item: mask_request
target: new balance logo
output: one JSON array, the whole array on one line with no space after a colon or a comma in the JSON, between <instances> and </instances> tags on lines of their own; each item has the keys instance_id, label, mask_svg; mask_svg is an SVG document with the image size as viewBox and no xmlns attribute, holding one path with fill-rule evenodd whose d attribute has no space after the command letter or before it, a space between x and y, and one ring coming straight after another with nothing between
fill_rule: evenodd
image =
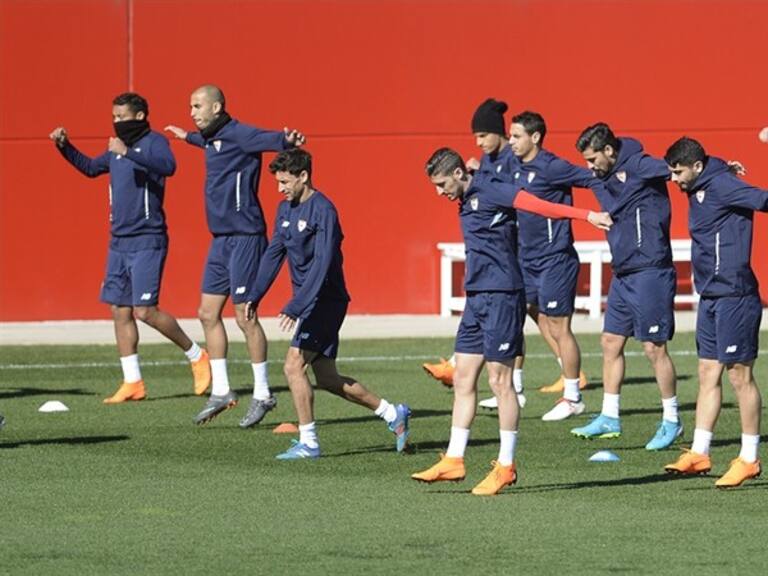
<instances>
[{"instance_id":1,"label":"new balance logo","mask_svg":"<svg viewBox=\"0 0 768 576\"><path fill-rule=\"evenodd\" d=\"M498 351L505 351L509 350L510 346L510 343L506 342L508 343L502 343L499 347Z\"/></svg>"},{"instance_id":2,"label":"new balance logo","mask_svg":"<svg viewBox=\"0 0 768 576\"><path fill-rule=\"evenodd\" d=\"M146 292L148 293L143 293L140 298L140 300L145 301L147 301L151 299L152 297L152 293L150 292Z\"/></svg>"},{"instance_id":3,"label":"new balance logo","mask_svg":"<svg viewBox=\"0 0 768 576\"><path fill-rule=\"evenodd\" d=\"M727 347L725 352L728 354L732 354L736 352L738 348L738 346L736 345L732 345Z\"/></svg>"},{"instance_id":4,"label":"new balance logo","mask_svg":"<svg viewBox=\"0 0 768 576\"><path fill-rule=\"evenodd\" d=\"M650 327L648 331L649 334L655 334L659 332L659 327L658 325L654 325Z\"/></svg>"},{"instance_id":5,"label":"new balance logo","mask_svg":"<svg viewBox=\"0 0 768 576\"><path fill-rule=\"evenodd\" d=\"M558 302L559 301L549 301L546 306L547 309L552 309L557 308Z\"/></svg>"},{"instance_id":6,"label":"new balance logo","mask_svg":"<svg viewBox=\"0 0 768 576\"><path fill-rule=\"evenodd\" d=\"M246 290L246 287L244 286L240 286L236 288L235 293L236 295L244 294Z\"/></svg>"},{"instance_id":7,"label":"new balance logo","mask_svg":"<svg viewBox=\"0 0 768 576\"><path fill-rule=\"evenodd\" d=\"M282 229L283 228L286 228L290 226L290 222L288 220L284 220L281 224Z\"/></svg>"},{"instance_id":8,"label":"new balance logo","mask_svg":"<svg viewBox=\"0 0 768 576\"><path fill-rule=\"evenodd\" d=\"M299 339L304 340L310 339L309 338L311 333L303 332L299 335Z\"/></svg>"}]
</instances>

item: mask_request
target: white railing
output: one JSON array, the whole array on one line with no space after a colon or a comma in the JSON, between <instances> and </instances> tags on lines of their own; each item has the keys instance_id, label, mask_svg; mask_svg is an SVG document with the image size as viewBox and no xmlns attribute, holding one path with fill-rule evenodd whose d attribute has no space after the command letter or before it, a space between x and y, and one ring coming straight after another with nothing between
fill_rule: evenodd
<instances>
[{"instance_id":1,"label":"white railing","mask_svg":"<svg viewBox=\"0 0 768 576\"><path fill-rule=\"evenodd\" d=\"M577 295L575 301L575 309L588 310L590 318L600 318L602 304L608 297L602 295L603 264L611 262L611 255L608 243L604 241L578 241L573 244L581 263L589 266L589 291L587 295ZM466 297L453 295L453 262L464 262L466 257L463 243L438 243L437 248L441 251L440 272L440 316L449 316L454 312L463 312ZM678 239L670 241L674 262L691 262L691 239ZM692 294L675 294L675 304L696 304L699 298L693 287L693 278L691 277Z\"/></svg>"}]
</instances>

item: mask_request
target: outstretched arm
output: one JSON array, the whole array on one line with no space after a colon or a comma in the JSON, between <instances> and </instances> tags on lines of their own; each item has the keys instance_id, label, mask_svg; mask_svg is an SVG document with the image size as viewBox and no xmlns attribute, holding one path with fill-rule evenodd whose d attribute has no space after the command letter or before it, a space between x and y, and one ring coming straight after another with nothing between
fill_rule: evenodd
<instances>
[{"instance_id":1,"label":"outstretched arm","mask_svg":"<svg viewBox=\"0 0 768 576\"><path fill-rule=\"evenodd\" d=\"M48 137L55 143L57 148L64 158L70 163L79 171L85 175L92 178L108 172L109 168L110 152L108 151L97 157L91 158L82 153L70 143L67 132L64 127L57 127Z\"/></svg>"},{"instance_id":2,"label":"outstretched arm","mask_svg":"<svg viewBox=\"0 0 768 576\"><path fill-rule=\"evenodd\" d=\"M609 230L613 223L609 214L605 212L601 212L597 213L589 210L558 203L552 203L541 199L529 193L524 190L520 190L516 195L512 206L516 209L533 213L544 217L556 219L565 219L586 220L596 227L603 230Z\"/></svg>"}]
</instances>

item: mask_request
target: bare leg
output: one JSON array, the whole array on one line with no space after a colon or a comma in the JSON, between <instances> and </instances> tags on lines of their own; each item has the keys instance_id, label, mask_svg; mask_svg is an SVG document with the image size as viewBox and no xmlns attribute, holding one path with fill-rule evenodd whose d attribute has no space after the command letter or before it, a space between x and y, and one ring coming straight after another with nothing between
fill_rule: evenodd
<instances>
[{"instance_id":1,"label":"bare leg","mask_svg":"<svg viewBox=\"0 0 768 576\"><path fill-rule=\"evenodd\" d=\"M715 360L699 359L698 367L699 385L696 407L696 428L712 432L716 424L721 409L722 395L721 377L724 369L723 365Z\"/></svg>"},{"instance_id":2,"label":"bare leg","mask_svg":"<svg viewBox=\"0 0 768 576\"><path fill-rule=\"evenodd\" d=\"M228 343L226 331L222 319L222 311L228 297L227 295L216 295L203 293L202 295L200 307L198 311L198 316L200 320L204 331L206 342L206 346L211 359L223 359L227 357Z\"/></svg>"},{"instance_id":3,"label":"bare leg","mask_svg":"<svg viewBox=\"0 0 768 576\"><path fill-rule=\"evenodd\" d=\"M601 345L603 353L603 381L604 393L615 394L620 394L621 386L623 381L625 370L625 364L624 349L627 339L626 337L609 333L603 333L601 337Z\"/></svg>"},{"instance_id":4,"label":"bare leg","mask_svg":"<svg viewBox=\"0 0 768 576\"><path fill-rule=\"evenodd\" d=\"M499 362L489 361L487 364L489 376L489 382L496 398L498 399L498 407L499 425L501 430L517 431L519 422L519 408L517 396L512 385L512 377L513 361L505 362Z\"/></svg>"},{"instance_id":5,"label":"bare leg","mask_svg":"<svg viewBox=\"0 0 768 576\"><path fill-rule=\"evenodd\" d=\"M574 379L578 379L581 368L581 360L579 347L571 328L571 317L567 316L557 317L540 314L540 324L547 325L547 332L555 344L553 351L558 350L562 363L562 373L565 378Z\"/></svg>"},{"instance_id":6,"label":"bare leg","mask_svg":"<svg viewBox=\"0 0 768 576\"><path fill-rule=\"evenodd\" d=\"M121 306L111 305L111 310L113 318L116 340L119 356L124 357L137 354L139 338L138 331L135 320L133 316L133 308L129 306Z\"/></svg>"},{"instance_id":7,"label":"bare leg","mask_svg":"<svg viewBox=\"0 0 768 576\"><path fill-rule=\"evenodd\" d=\"M475 416L477 395L477 381L484 364L484 357L479 354L456 353L456 369L454 373L454 396L452 420L452 427L470 429Z\"/></svg>"},{"instance_id":8,"label":"bare leg","mask_svg":"<svg viewBox=\"0 0 768 576\"><path fill-rule=\"evenodd\" d=\"M258 318L255 314L253 320L247 320L245 312L245 303L234 305L237 323L245 337L251 360L254 363L260 363L266 361L267 357L267 339Z\"/></svg>"},{"instance_id":9,"label":"bare leg","mask_svg":"<svg viewBox=\"0 0 768 576\"><path fill-rule=\"evenodd\" d=\"M306 372L308 366L316 355L316 353L301 350L295 347L290 347L287 353L284 368L284 373L287 380L298 419L299 425L307 425L314 421L313 405L314 393Z\"/></svg>"},{"instance_id":10,"label":"bare leg","mask_svg":"<svg viewBox=\"0 0 768 576\"><path fill-rule=\"evenodd\" d=\"M192 341L181 328L175 318L169 314L161 310L156 306L134 307L133 312L134 317L155 329L175 344L184 351L188 350L194 345Z\"/></svg>"},{"instance_id":11,"label":"bare leg","mask_svg":"<svg viewBox=\"0 0 768 576\"><path fill-rule=\"evenodd\" d=\"M674 365L670 356L669 356L666 343L643 342L643 345L645 354L653 367L657 383L663 399L668 399L676 396L676 374Z\"/></svg>"},{"instance_id":12,"label":"bare leg","mask_svg":"<svg viewBox=\"0 0 768 576\"><path fill-rule=\"evenodd\" d=\"M318 387L323 389L346 400L360 405L375 411L381 402L381 398L371 392L361 384L354 379L338 374L335 360L318 355L312 363L312 368L316 378Z\"/></svg>"},{"instance_id":13,"label":"bare leg","mask_svg":"<svg viewBox=\"0 0 768 576\"><path fill-rule=\"evenodd\" d=\"M760 435L762 401L761 395L753 374L753 369L754 360L744 364L738 363L727 365L728 376L738 399L741 422L742 433L750 435Z\"/></svg>"}]
</instances>

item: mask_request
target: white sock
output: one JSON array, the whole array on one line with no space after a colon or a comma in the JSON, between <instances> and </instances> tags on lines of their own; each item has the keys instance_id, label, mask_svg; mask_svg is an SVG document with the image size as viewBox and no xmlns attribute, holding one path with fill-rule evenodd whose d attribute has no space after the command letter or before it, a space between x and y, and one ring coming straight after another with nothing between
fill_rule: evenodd
<instances>
[{"instance_id":1,"label":"white sock","mask_svg":"<svg viewBox=\"0 0 768 576\"><path fill-rule=\"evenodd\" d=\"M381 418L389 424L395 420L397 416L396 407L392 404L382 398L378 407L375 411L375 414Z\"/></svg>"},{"instance_id":2,"label":"white sock","mask_svg":"<svg viewBox=\"0 0 768 576\"><path fill-rule=\"evenodd\" d=\"M524 387L524 372L522 368L518 369L513 369L512 380L515 392L519 394L523 393Z\"/></svg>"},{"instance_id":3,"label":"white sock","mask_svg":"<svg viewBox=\"0 0 768 576\"><path fill-rule=\"evenodd\" d=\"M741 434L741 449L739 457L746 462L751 463L756 462L758 455L758 448L760 437L759 435L755 435Z\"/></svg>"},{"instance_id":4,"label":"white sock","mask_svg":"<svg viewBox=\"0 0 768 576\"><path fill-rule=\"evenodd\" d=\"M517 440L517 431L501 430L499 430L500 440L500 444L499 455L497 461L501 466L510 466L514 461L515 452Z\"/></svg>"},{"instance_id":5,"label":"white sock","mask_svg":"<svg viewBox=\"0 0 768 576\"><path fill-rule=\"evenodd\" d=\"M604 393L603 398L602 409L601 413L606 416L614 418L619 418L620 394L614 394Z\"/></svg>"},{"instance_id":6,"label":"white sock","mask_svg":"<svg viewBox=\"0 0 768 576\"><path fill-rule=\"evenodd\" d=\"M212 390L211 394L218 396L226 395L230 390L226 362L226 358L220 359L211 359L210 361L212 374Z\"/></svg>"},{"instance_id":7,"label":"white sock","mask_svg":"<svg viewBox=\"0 0 768 576\"><path fill-rule=\"evenodd\" d=\"M265 361L260 363L252 363L252 368L254 380L254 385L253 398L260 400L267 400L271 395L268 384L268 363Z\"/></svg>"},{"instance_id":8,"label":"white sock","mask_svg":"<svg viewBox=\"0 0 768 576\"><path fill-rule=\"evenodd\" d=\"M463 458L469 438L470 431L471 430L457 427L451 427L451 432L449 444L446 453L446 457L459 458Z\"/></svg>"},{"instance_id":9,"label":"white sock","mask_svg":"<svg viewBox=\"0 0 768 576\"><path fill-rule=\"evenodd\" d=\"M139 358L138 354L134 354L120 358L123 374L123 381L126 383L134 383L142 380L142 378L139 363Z\"/></svg>"},{"instance_id":10,"label":"white sock","mask_svg":"<svg viewBox=\"0 0 768 576\"><path fill-rule=\"evenodd\" d=\"M316 426L314 421L305 425L299 425L299 429L300 437L299 441L303 444L310 448L315 448L319 447L316 430Z\"/></svg>"},{"instance_id":11,"label":"white sock","mask_svg":"<svg viewBox=\"0 0 768 576\"><path fill-rule=\"evenodd\" d=\"M678 405L678 400L676 395L668 399L662 398L663 414L663 419L670 422L679 422Z\"/></svg>"},{"instance_id":12,"label":"white sock","mask_svg":"<svg viewBox=\"0 0 768 576\"><path fill-rule=\"evenodd\" d=\"M570 401L574 402L578 402L581 400L581 396L579 388L579 379L578 377L574 379L568 378L564 378L564 398Z\"/></svg>"},{"instance_id":13,"label":"white sock","mask_svg":"<svg viewBox=\"0 0 768 576\"><path fill-rule=\"evenodd\" d=\"M712 432L703 429L695 428L694 433L693 442L691 451L700 454L708 455L710 451L710 446L713 436Z\"/></svg>"},{"instance_id":14,"label":"white sock","mask_svg":"<svg viewBox=\"0 0 768 576\"><path fill-rule=\"evenodd\" d=\"M199 361L202 355L202 350L200 346L194 341L189 350L185 351L185 355L190 362L195 362Z\"/></svg>"}]
</instances>

